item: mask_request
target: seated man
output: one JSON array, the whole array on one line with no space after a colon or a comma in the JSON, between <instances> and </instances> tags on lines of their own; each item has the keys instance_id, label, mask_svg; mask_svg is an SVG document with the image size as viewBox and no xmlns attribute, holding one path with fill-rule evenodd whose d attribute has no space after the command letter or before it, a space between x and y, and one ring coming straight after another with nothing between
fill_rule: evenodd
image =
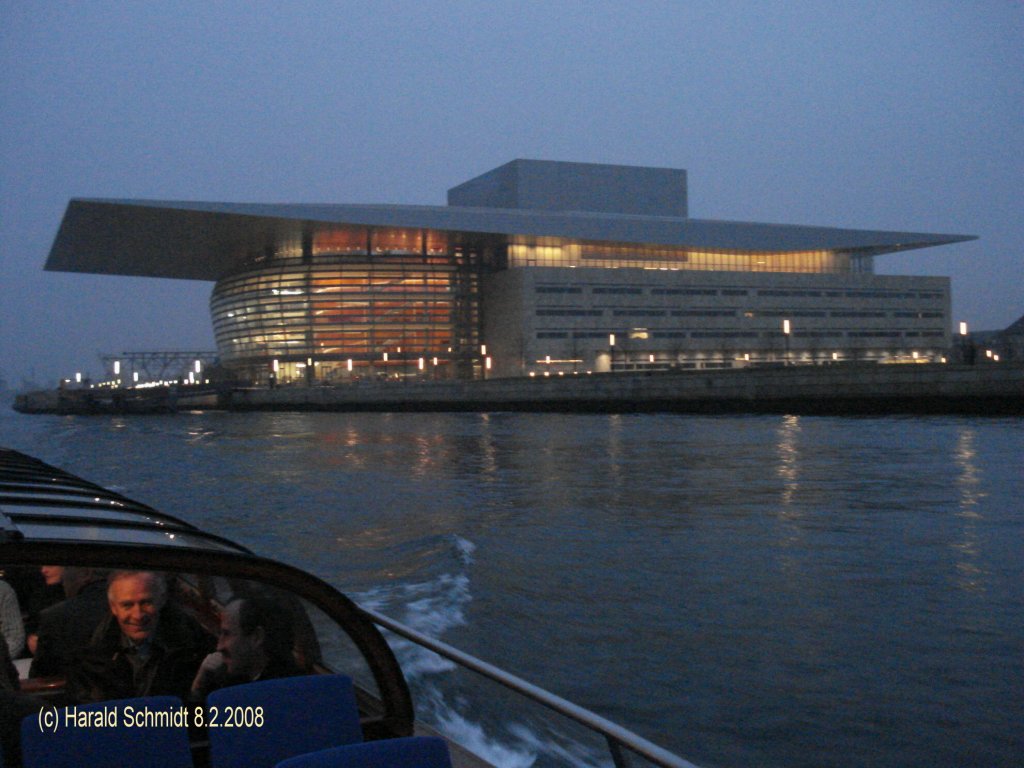
<instances>
[{"instance_id":1,"label":"seated man","mask_svg":"<svg viewBox=\"0 0 1024 768\"><path fill-rule=\"evenodd\" d=\"M23 607L26 613L25 624L27 651L32 655L36 654L38 637L37 638L39 616L43 610L65 600L67 596L63 587L63 566L53 565L45 565L31 570L27 573L23 570L18 574L21 581L21 588L24 595Z\"/></svg>"},{"instance_id":2,"label":"seated man","mask_svg":"<svg viewBox=\"0 0 1024 768\"><path fill-rule=\"evenodd\" d=\"M110 614L96 629L89 646L69 669L68 692L73 699L82 702L167 694L185 697L188 693L194 670L213 643L197 623L167 601L167 585L162 575L144 571L116 571L108 577L107 595Z\"/></svg>"},{"instance_id":3,"label":"seated man","mask_svg":"<svg viewBox=\"0 0 1024 768\"><path fill-rule=\"evenodd\" d=\"M255 594L234 599L224 609L221 615L221 625L216 652L209 655L204 659L192 683L192 698L198 701L214 690L229 685L300 674L293 655L294 639L290 610L268 596Z\"/></svg>"},{"instance_id":4,"label":"seated man","mask_svg":"<svg viewBox=\"0 0 1024 768\"><path fill-rule=\"evenodd\" d=\"M67 596L66 600L43 610L39 615L37 645L29 676L34 677L65 676L74 657L88 647L97 626L110 615L107 594L106 571L88 568L69 567L64 570L63 584Z\"/></svg>"},{"instance_id":5,"label":"seated man","mask_svg":"<svg viewBox=\"0 0 1024 768\"><path fill-rule=\"evenodd\" d=\"M15 590L5 581L0 578L0 634L7 647L9 658L18 658L25 646L25 633L21 610Z\"/></svg>"},{"instance_id":6,"label":"seated man","mask_svg":"<svg viewBox=\"0 0 1024 768\"><path fill-rule=\"evenodd\" d=\"M9 656L6 643L0 642L0 752L4 765L21 766L20 727L22 718L38 712L44 705L44 701L33 696L21 693L18 674Z\"/></svg>"}]
</instances>

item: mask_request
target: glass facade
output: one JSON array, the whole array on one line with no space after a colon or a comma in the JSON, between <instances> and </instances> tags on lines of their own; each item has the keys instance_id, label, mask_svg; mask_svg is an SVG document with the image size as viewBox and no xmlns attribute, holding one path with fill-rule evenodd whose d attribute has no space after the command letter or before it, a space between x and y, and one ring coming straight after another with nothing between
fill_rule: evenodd
<instances>
[{"instance_id":1,"label":"glass facade","mask_svg":"<svg viewBox=\"0 0 1024 768\"><path fill-rule=\"evenodd\" d=\"M699 367L766 362L890 358L922 348L921 359L934 359L946 340L948 290L887 290L874 283L872 254L857 251L741 252L510 235L486 237L424 229L308 224L304 230L292 231L247 259L245 269L218 280L210 304L220 359L244 380L262 384L354 382L365 379L468 379L486 376L599 369L624 370L690 366L689 354L699 355ZM486 275L520 271L535 274L534 290L514 300L515 293L489 292L486 323L481 311L481 282ZM796 326L790 335L780 331L783 320ZM607 270L626 269L621 282ZM863 274L851 284L843 276ZM508 326L523 328L510 336Z\"/></svg>"},{"instance_id":2,"label":"glass facade","mask_svg":"<svg viewBox=\"0 0 1024 768\"><path fill-rule=\"evenodd\" d=\"M508 266L513 267L560 267L635 268L665 270L684 270L801 273L824 274L873 273L873 257L869 255L825 250L784 252L716 250L601 242L575 241L561 238L512 236L508 246Z\"/></svg>"},{"instance_id":3,"label":"glass facade","mask_svg":"<svg viewBox=\"0 0 1024 768\"><path fill-rule=\"evenodd\" d=\"M478 275L476 254L450 247L446 233L394 228L381 229L350 227L313 232L295 243L283 243L251 269L218 280L210 303L215 335L222 361L252 381L338 381L366 377L414 376L443 378L472 376L478 342Z\"/></svg>"}]
</instances>

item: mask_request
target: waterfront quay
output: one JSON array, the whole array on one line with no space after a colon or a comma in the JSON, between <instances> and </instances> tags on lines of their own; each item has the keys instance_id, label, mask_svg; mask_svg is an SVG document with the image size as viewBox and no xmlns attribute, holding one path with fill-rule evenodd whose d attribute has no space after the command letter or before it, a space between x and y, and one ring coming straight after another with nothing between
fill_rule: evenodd
<instances>
[{"instance_id":1,"label":"waterfront quay","mask_svg":"<svg viewBox=\"0 0 1024 768\"><path fill-rule=\"evenodd\" d=\"M632 374L606 374L508 378L468 382L368 382L332 387L290 387L231 390L220 405L233 410L455 411L760 413L823 414L929 413L968 414L1024 414L1024 364L969 366L943 364L893 365L853 364L832 366L801 366L700 371L673 371Z\"/></svg>"},{"instance_id":2,"label":"waterfront quay","mask_svg":"<svg viewBox=\"0 0 1024 768\"><path fill-rule=\"evenodd\" d=\"M902 365L851 364L831 366L791 366L722 370L627 373L506 378L478 381L365 380L339 385L260 387L177 387L142 390L55 390L19 395L14 408L24 413L137 414L217 409L239 411L441 411L597 412L762 413L854 415L896 413L1002 415L1024 415L1024 364L970 365L934 364Z\"/></svg>"}]
</instances>

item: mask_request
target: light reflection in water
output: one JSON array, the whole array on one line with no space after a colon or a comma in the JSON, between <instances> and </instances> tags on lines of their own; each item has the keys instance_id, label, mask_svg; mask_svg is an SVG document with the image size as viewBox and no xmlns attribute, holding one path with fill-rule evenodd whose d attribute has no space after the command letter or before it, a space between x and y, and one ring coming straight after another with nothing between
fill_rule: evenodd
<instances>
[{"instance_id":1,"label":"light reflection in water","mask_svg":"<svg viewBox=\"0 0 1024 768\"><path fill-rule=\"evenodd\" d=\"M957 516L962 522L961 530L962 538L951 543L956 559L956 569L959 586L966 591L983 592L985 572L980 566L981 556L977 526L982 517L979 507L985 495L982 484L982 473L978 466L977 431L973 426L961 425L958 430L953 460L958 472L954 481L958 496Z\"/></svg>"},{"instance_id":2,"label":"light reflection in water","mask_svg":"<svg viewBox=\"0 0 1024 768\"><path fill-rule=\"evenodd\" d=\"M782 496L782 503L787 508L792 506L795 494L799 491L799 469L800 457L798 447L798 442L801 431L800 416L785 416L782 421L778 430L779 437L777 447L778 462L777 473L784 485ZM784 510L784 515L790 510Z\"/></svg>"},{"instance_id":3,"label":"light reflection in water","mask_svg":"<svg viewBox=\"0 0 1024 768\"><path fill-rule=\"evenodd\" d=\"M775 471L782 483L782 516L786 516L797 513L793 508L794 498L800 490L800 453L799 444L801 428L799 416L785 416L778 428L778 442L777 446L778 466Z\"/></svg>"},{"instance_id":4,"label":"light reflection in water","mask_svg":"<svg viewBox=\"0 0 1024 768\"><path fill-rule=\"evenodd\" d=\"M624 481L623 460L623 417L620 413L608 416L607 465L606 476L608 488L616 502L621 499Z\"/></svg>"},{"instance_id":5,"label":"light reflection in water","mask_svg":"<svg viewBox=\"0 0 1024 768\"><path fill-rule=\"evenodd\" d=\"M481 475L484 479L493 480L497 478L499 465L495 437L495 426L489 413L480 414L479 458Z\"/></svg>"},{"instance_id":6,"label":"light reflection in water","mask_svg":"<svg viewBox=\"0 0 1024 768\"><path fill-rule=\"evenodd\" d=\"M800 573L799 550L805 537L801 520L805 514L796 499L800 486L801 458L799 444L802 428L800 416L785 416L778 425L776 450L777 462L776 473L782 484L778 517L780 522L780 563L789 576L795 576Z\"/></svg>"}]
</instances>

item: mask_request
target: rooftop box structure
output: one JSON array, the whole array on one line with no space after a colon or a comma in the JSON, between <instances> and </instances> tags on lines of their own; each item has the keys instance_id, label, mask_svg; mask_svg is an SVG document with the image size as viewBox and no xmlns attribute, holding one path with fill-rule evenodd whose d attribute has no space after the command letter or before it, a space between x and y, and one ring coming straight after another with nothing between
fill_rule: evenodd
<instances>
[{"instance_id":1,"label":"rooftop box structure","mask_svg":"<svg viewBox=\"0 0 1024 768\"><path fill-rule=\"evenodd\" d=\"M452 206L519 209L543 211L571 211L687 218L687 174L685 170L660 168L531 160L512 161L448 190L448 204Z\"/></svg>"}]
</instances>

